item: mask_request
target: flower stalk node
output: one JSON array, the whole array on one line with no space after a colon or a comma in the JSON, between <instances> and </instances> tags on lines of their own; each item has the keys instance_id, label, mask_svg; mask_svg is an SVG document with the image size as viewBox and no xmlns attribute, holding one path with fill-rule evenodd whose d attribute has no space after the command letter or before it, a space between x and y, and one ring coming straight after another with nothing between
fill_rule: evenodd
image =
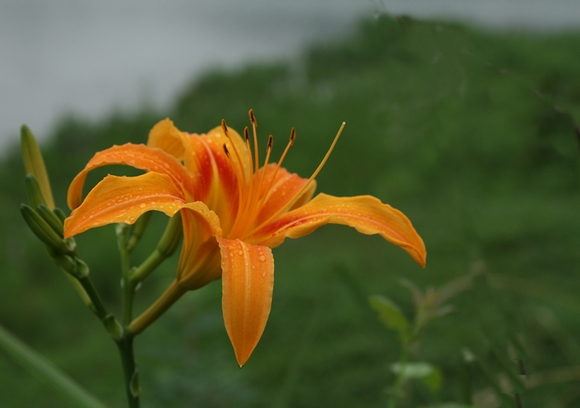
<instances>
[{"instance_id":1,"label":"flower stalk node","mask_svg":"<svg viewBox=\"0 0 580 408\"><path fill-rule=\"evenodd\" d=\"M124 333L123 328L119 322L112 314L108 314L102 320L103 323L108 332L115 341L121 341L123 337Z\"/></svg>"}]
</instances>

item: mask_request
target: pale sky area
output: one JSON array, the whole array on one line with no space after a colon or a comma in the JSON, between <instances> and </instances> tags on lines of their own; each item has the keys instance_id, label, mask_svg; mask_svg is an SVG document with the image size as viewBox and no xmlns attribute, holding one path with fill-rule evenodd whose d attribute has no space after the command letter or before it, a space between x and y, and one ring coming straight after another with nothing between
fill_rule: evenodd
<instances>
[{"instance_id":1,"label":"pale sky area","mask_svg":"<svg viewBox=\"0 0 580 408\"><path fill-rule=\"evenodd\" d=\"M96 121L118 108L130 111L145 105L166 109L182 88L198 75L215 66L232 69L252 61L268 61L297 55L304 44L338 38L350 32L359 17L373 17L377 13L407 14L419 18L452 19L471 22L495 30L515 29L533 31L554 31L566 29L580 29L580 0L268 0L157 0L102 0L96 1L60 0L0 0L0 147L4 147L7 140L17 140L20 125L26 122L40 139L47 135L57 119L70 112Z\"/></svg>"}]
</instances>

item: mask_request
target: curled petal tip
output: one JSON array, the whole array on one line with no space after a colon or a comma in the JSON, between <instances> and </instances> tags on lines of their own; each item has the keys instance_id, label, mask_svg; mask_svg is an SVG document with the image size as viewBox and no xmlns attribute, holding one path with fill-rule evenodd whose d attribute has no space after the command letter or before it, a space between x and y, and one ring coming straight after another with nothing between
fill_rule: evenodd
<instances>
[{"instance_id":1,"label":"curled petal tip","mask_svg":"<svg viewBox=\"0 0 580 408\"><path fill-rule=\"evenodd\" d=\"M427 254L426 252L423 252L419 253L417 258L415 258L416 262L422 267L426 267L426 260Z\"/></svg>"}]
</instances>

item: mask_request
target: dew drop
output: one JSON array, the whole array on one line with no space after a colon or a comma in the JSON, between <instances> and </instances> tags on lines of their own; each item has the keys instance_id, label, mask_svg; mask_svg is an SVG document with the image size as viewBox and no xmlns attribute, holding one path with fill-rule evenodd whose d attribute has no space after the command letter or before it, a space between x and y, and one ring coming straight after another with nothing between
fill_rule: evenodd
<instances>
[{"instance_id":1,"label":"dew drop","mask_svg":"<svg viewBox=\"0 0 580 408\"><path fill-rule=\"evenodd\" d=\"M260 255L258 259L260 262L264 262L266 261L266 257L264 255Z\"/></svg>"},{"instance_id":2,"label":"dew drop","mask_svg":"<svg viewBox=\"0 0 580 408\"><path fill-rule=\"evenodd\" d=\"M239 250L238 253L239 256L242 256L243 255L243 251L241 250Z\"/></svg>"},{"instance_id":3,"label":"dew drop","mask_svg":"<svg viewBox=\"0 0 580 408\"><path fill-rule=\"evenodd\" d=\"M146 206L146 204L145 203L141 203L140 206L140 208L145 208Z\"/></svg>"}]
</instances>

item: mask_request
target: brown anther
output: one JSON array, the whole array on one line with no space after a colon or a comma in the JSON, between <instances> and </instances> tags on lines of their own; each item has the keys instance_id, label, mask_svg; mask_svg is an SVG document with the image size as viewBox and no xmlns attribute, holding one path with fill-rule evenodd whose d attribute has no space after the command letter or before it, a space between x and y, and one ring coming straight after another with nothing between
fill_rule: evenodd
<instances>
[{"instance_id":1,"label":"brown anther","mask_svg":"<svg viewBox=\"0 0 580 408\"><path fill-rule=\"evenodd\" d=\"M246 142L249 141L249 130L247 126L244 129L244 138Z\"/></svg>"},{"instance_id":2,"label":"brown anther","mask_svg":"<svg viewBox=\"0 0 580 408\"><path fill-rule=\"evenodd\" d=\"M229 138L228 130L225 119L222 119L221 124L223 130L226 136L227 137Z\"/></svg>"},{"instance_id":3,"label":"brown anther","mask_svg":"<svg viewBox=\"0 0 580 408\"><path fill-rule=\"evenodd\" d=\"M250 108L249 113L249 117L251 124L257 127L257 121L252 108L251 110Z\"/></svg>"},{"instance_id":4,"label":"brown anther","mask_svg":"<svg viewBox=\"0 0 580 408\"><path fill-rule=\"evenodd\" d=\"M292 128L290 134L290 138L289 143L291 147L293 145L296 138L296 133L295 128Z\"/></svg>"},{"instance_id":5,"label":"brown anther","mask_svg":"<svg viewBox=\"0 0 580 408\"><path fill-rule=\"evenodd\" d=\"M224 151L227 157L229 158L230 156L229 150L228 150L226 145L224 142L223 147Z\"/></svg>"},{"instance_id":6,"label":"brown anther","mask_svg":"<svg viewBox=\"0 0 580 408\"><path fill-rule=\"evenodd\" d=\"M272 149L273 143L273 136L271 135L269 135L267 145L267 149Z\"/></svg>"}]
</instances>

